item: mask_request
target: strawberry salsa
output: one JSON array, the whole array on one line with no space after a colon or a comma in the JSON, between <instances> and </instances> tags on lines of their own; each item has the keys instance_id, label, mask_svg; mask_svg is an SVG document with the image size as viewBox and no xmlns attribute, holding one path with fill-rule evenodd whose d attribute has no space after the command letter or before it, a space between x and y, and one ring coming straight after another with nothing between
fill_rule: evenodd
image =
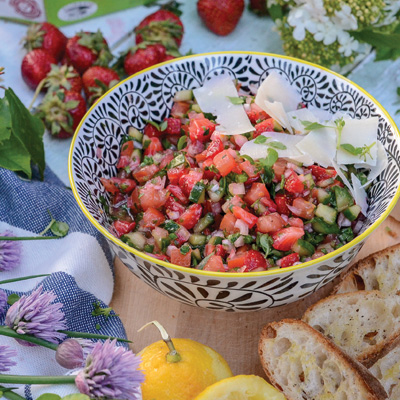
<instances>
[{"instance_id":1,"label":"strawberry salsa","mask_svg":"<svg viewBox=\"0 0 400 400\"><path fill-rule=\"evenodd\" d=\"M249 272L288 267L320 257L339 248L354 238L364 218L359 207L333 167L324 168L316 164L305 167L300 163L278 157L278 150L286 147L278 141L271 145L265 158L255 160L238 152L245 143L254 139L256 144L262 145L267 139L263 132L286 132L281 125L254 102L254 96L244 95L231 100L233 104L242 104L254 129L251 133L228 136L217 130L216 116L202 111L191 90L175 93L171 115L160 123L147 120L143 132L131 127L122 142L116 177L100 179L111 199L107 210L110 220L110 231L128 245L151 256L177 265L209 271L232 272ZM363 184L367 176L349 165L346 178L353 172Z\"/></svg>"}]
</instances>

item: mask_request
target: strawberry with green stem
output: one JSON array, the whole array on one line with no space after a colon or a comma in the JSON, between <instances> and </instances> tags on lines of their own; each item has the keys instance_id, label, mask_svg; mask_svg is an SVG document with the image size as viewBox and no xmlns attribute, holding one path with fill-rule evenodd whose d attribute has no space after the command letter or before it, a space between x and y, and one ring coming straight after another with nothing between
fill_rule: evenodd
<instances>
[{"instance_id":1,"label":"strawberry with green stem","mask_svg":"<svg viewBox=\"0 0 400 400\"><path fill-rule=\"evenodd\" d=\"M28 29L26 37L23 38L23 45L25 49L29 52L34 49L41 49L46 51L50 54L54 56L56 60L60 60L64 53L67 41L67 37L57 28L53 25L47 22L31 24Z\"/></svg>"},{"instance_id":2,"label":"strawberry with green stem","mask_svg":"<svg viewBox=\"0 0 400 400\"><path fill-rule=\"evenodd\" d=\"M25 82L30 88L34 89L38 86L51 70L51 65L57 63L55 57L50 54L42 49L35 49L26 54L22 61L21 68L21 73L22 77Z\"/></svg>"},{"instance_id":3,"label":"strawberry with green stem","mask_svg":"<svg viewBox=\"0 0 400 400\"><path fill-rule=\"evenodd\" d=\"M85 93L89 104L92 104L100 97L116 84L120 81L119 75L113 70L109 68L98 66L94 66L86 70L82 77L83 84Z\"/></svg>"},{"instance_id":4,"label":"strawberry with green stem","mask_svg":"<svg viewBox=\"0 0 400 400\"><path fill-rule=\"evenodd\" d=\"M79 123L86 112L86 104L84 98L79 93L65 90L60 90L56 91L49 91L43 100L43 101L37 108L36 113L43 121L46 127L53 136L60 138L67 138L72 136Z\"/></svg>"},{"instance_id":5,"label":"strawberry with green stem","mask_svg":"<svg viewBox=\"0 0 400 400\"><path fill-rule=\"evenodd\" d=\"M65 60L68 64L73 65L77 71L81 74L93 65L108 66L113 58L108 46L107 42L104 38L100 30L96 32L80 32L68 40L66 47Z\"/></svg>"}]
</instances>

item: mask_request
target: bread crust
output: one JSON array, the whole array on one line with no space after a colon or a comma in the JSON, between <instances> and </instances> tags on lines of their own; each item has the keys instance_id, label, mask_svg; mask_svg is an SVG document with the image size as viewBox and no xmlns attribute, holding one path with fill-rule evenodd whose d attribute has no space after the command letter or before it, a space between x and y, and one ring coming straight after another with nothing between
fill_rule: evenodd
<instances>
[{"instance_id":1,"label":"bread crust","mask_svg":"<svg viewBox=\"0 0 400 400\"><path fill-rule=\"evenodd\" d=\"M344 293L357 291L361 290L365 290L363 287L364 282L361 274L367 270L373 271L377 265L377 261L383 258L395 255L397 253L399 253L399 265L400 263L400 244L397 244L382 250L376 252L370 255L365 258L360 260L351 266L348 270L344 272L339 283L333 288L332 294Z\"/></svg>"},{"instance_id":2,"label":"bread crust","mask_svg":"<svg viewBox=\"0 0 400 400\"><path fill-rule=\"evenodd\" d=\"M387 394L378 380L362 365L355 361L321 333L311 327L303 321L290 319L285 319L279 322L272 322L264 326L261 333L258 349L262 366L268 378L274 386L283 391L288 400L297 400L292 397L288 397L288 395L283 388L280 387L273 374L268 368L263 350L263 344L265 340L270 340L273 333L279 330L279 328L286 324L292 327L294 332L297 330L307 331L308 336L323 345L325 349L343 364L348 372L354 374L359 386L358 390L363 390L367 392L369 396L364 400L383 400L388 398ZM310 398L309 400L315 400Z\"/></svg>"}]
</instances>

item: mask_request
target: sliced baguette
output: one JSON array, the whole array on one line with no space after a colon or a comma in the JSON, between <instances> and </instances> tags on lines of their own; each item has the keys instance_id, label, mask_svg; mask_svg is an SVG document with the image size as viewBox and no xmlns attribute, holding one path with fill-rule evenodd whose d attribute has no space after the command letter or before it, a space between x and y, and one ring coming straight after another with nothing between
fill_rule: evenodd
<instances>
[{"instance_id":1,"label":"sliced baguette","mask_svg":"<svg viewBox=\"0 0 400 400\"><path fill-rule=\"evenodd\" d=\"M381 251L375 253L357 262L348 270L339 284L333 289L333 294L340 293L352 292L360 290L378 290L384 293L400 293L400 243Z\"/></svg>"},{"instance_id":2,"label":"sliced baguette","mask_svg":"<svg viewBox=\"0 0 400 400\"><path fill-rule=\"evenodd\" d=\"M386 355L380 359L370 368L370 372L378 379L384 388L388 395L389 400L400 400L400 337L398 337L394 343L393 341L393 346L387 348Z\"/></svg>"},{"instance_id":3,"label":"sliced baguette","mask_svg":"<svg viewBox=\"0 0 400 400\"><path fill-rule=\"evenodd\" d=\"M286 319L279 322L273 322L265 326L262 331L259 344L259 355L264 371L273 385L284 393L288 400L376 400L387 399L387 395L379 382L367 369L347 355L320 333L301 321Z\"/></svg>"},{"instance_id":4,"label":"sliced baguette","mask_svg":"<svg viewBox=\"0 0 400 400\"><path fill-rule=\"evenodd\" d=\"M400 296L394 294L386 296L378 291L360 291L356 292L333 295L321 300L309 308L305 313L302 320L325 335L352 357L356 359L369 369L382 355L386 346L390 346L395 339L400 335Z\"/></svg>"}]
</instances>

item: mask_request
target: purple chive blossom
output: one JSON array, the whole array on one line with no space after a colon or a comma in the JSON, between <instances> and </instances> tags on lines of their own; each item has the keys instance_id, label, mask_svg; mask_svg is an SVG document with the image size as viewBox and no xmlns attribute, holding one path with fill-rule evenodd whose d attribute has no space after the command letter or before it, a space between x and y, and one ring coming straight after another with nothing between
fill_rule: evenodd
<instances>
[{"instance_id":1,"label":"purple chive blossom","mask_svg":"<svg viewBox=\"0 0 400 400\"><path fill-rule=\"evenodd\" d=\"M56 353L56 361L63 367L69 369L74 369L80 367L84 367L86 358L94 348L95 343L87 339L75 338L77 339L68 339L61 343L58 347Z\"/></svg>"},{"instance_id":2,"label":"purple chive blossom","mask_svg":"<svg viewBox=\"0 0 400 400\"><path fill-rule=\"evenodd\" d=\"M7 305L7 301L8 297L6 293L2 290L0 288L0 316L3 313Z\"/></svg>"},{"instance_id":3,"label":"purple chive blossom","mask_svg":"<svg viewBox=\"0 0 400 400\"><path fill-rule=\"evenodd\" d=\"M0 373L9 371L9 368L16 365L17 364L16 362L11 360L10 358L15 356L16 358L17 354L16 350L8 348L7 346L0 345Z\"/></svg>"},{"instance_id":4,"label":"purple chive blossom","mask_svg":"<svg viewBox=\"0 0 400 400\"><path fill-rule=\"evenodd\" d=\"M57 332L59 330L65 330L67 327L64 319L65 315L61 310L63 303L51 303L56 299L56 295L51 291L42 293L42 286L40 286L29 295L24 295L10 307L6 315L5 323L12 329L19 334L29 334L56 344L67 336L63 333ZM17 339L20 344L31 346L33 344Z\"/></svg>"},{"instance_id":5,"label":"purple chive blossom","mask_svg":"<svg viewBox=\"0 0 400 400\"><path fill-rule=\"evenodd\" d=\"M80 392L87 395L92 398L124 399L131 400L136 399L140 392L140 385L144 380L144 376L142 372L137 370L141 360L130 351L122 347L116 346L116 340L112 341L108 340L103 343L98 342L89 356L87 357L85 366L78 374L75 380L76 386Z\"/></svg>"},{"instance_id":6,"label":"purple chive blossom","mask_svg":"<svg viewBox=\"0 0 400 400\"><path fill-rule=\"evenodd\" d=\"M21 246L20 242L16 241L0 240L0 271L8 271L13 269L19 265L20 259L21 250ZM6 236L10 237L14 236L11 231L6 231L0 234L0 236Z\"/></svg>"}]
</instances>

